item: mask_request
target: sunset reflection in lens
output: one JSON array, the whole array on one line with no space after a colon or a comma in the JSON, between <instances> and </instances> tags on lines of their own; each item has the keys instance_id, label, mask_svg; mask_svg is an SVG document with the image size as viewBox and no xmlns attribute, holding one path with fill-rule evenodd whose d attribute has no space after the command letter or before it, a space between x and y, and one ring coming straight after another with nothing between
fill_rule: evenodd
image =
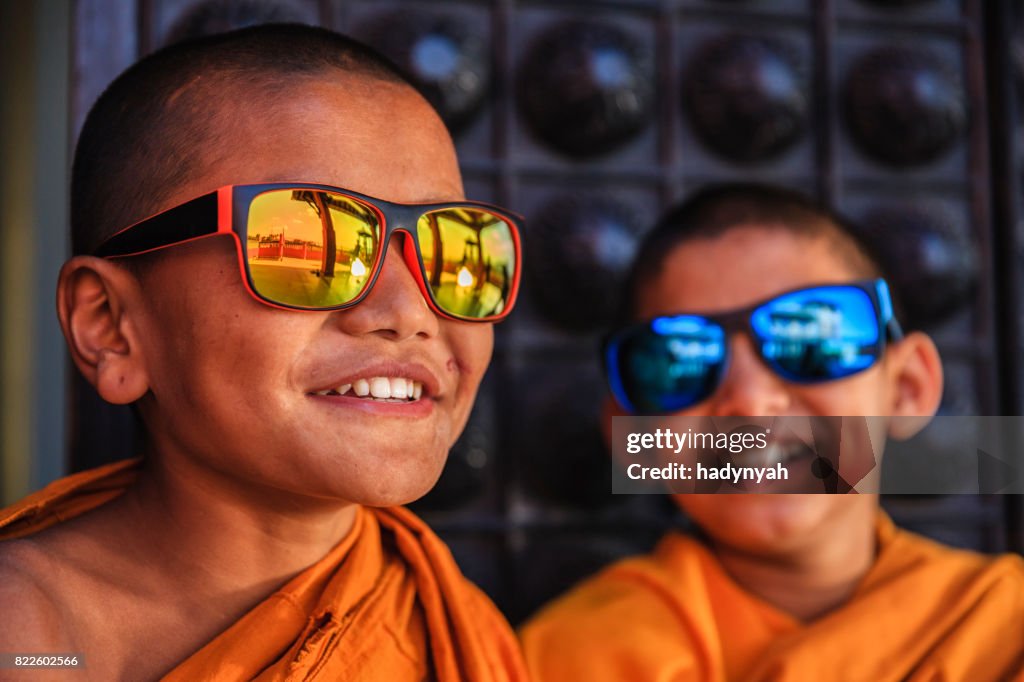
<instances>
[{"instance_id":1,"label":"sunset reflection in lens","mask_svg":"<svg viewBox=\"0 0 1024 682\"><path fill-rule=\"evenodd\" d=\"M368 206L346 196L318 190L288 189L264 192L252 201L248 215L246 256L254 290L263 297L273 302L300 307L325 307L345 304L357 298L366 287L379 253L381 230L377 214Z\"/></svg>"},{"instance_id":2,"label":"sunset reflection in lens","mask_svg":"<svg viewBox=\"0 0 1024 682\"><path fill-rule=\"evenodd\" d=\"M433 211L419 218L417 229L426 280L435 301L440 308L455 316L471 318L484 318L500 314L505 308L512 290L516 261L515 245L510 227L503 218L488 211L474 208L459 208Z\"/></svg>"}]
</instances>

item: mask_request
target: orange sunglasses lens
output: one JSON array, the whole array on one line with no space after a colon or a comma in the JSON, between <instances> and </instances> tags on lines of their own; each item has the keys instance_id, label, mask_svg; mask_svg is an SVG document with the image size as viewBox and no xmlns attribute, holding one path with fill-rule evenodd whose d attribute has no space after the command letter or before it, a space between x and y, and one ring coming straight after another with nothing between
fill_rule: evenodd
<instances>
[{"instance_id":1,"label":"orange sunglasses lens","mask_svg":"<svg viewBox=\"0 0 1024 682\"><path fill-rule=\"evenodd\" d=\"M319 190L286 189L268 191L255 197L250 204L247 228L246 260L253 287L258 294L269 301L294 307L316 309L343 305L356 299L367 286L381 250L382 228L377 212L369 206L351 197Z\"/></svg>"},{"instance_id":2,"label":"orange sunglasses lens","mask_svg":"<svg viewBox=\"0 0 1024 682\"><path fill-rule=\"evenodd\" d=\"M471 319L482 319L500 315L507 307L512 296L516 269L516 247L513 229L504 218L485 209L461 207L431 211L420 217L417 226L417 234L425 272L424 279L437 306L456 317Z\"/></svg>"},{"instance_id":3,"label":"orange sunglasses lens","mask_svg":"<svg viewBox=\"0 0 1024 682\"><path fill-rule=\"evenodd\" d=\"M294 189L264 191L252 200L248 213L246 259L253 288L264 299L287 306L312 309L338 307L356 300L367 288L380 258L384 231L378 212L368 202L326 190ZM464 319L486 319L503 314L514 295L517 256L514 229L505 218L484 208L456 207L427 211L417 220L416 235L423 264L422 275L434 303L447 314Z\"/></svg>"}]
</instances>

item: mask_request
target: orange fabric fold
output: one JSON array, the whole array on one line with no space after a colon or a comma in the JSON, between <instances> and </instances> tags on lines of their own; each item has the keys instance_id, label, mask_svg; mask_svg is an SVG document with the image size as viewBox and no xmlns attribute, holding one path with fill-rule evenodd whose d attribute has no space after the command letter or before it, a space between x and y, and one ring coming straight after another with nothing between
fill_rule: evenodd
<instances>
[{"instance_id":1,"label":"orange fabric fold","mask_svg":"<svg viewBox=\"0 0 1024 682\"><path fill-rule=\"evenodd\" d=\"M416 516L404 508L360 509L351 533L323 559L306 569L165 676L166 681L303 680L390 681L413 680L518 682L527 679L518 646L509 626L487 597L461 575L446 545ZM0 540L25 536L97 507L122 493L137 475L139 460L128 460L64 478L0 513Z\"/></svg>"},{"instance_id":2,"label":"orange fabric fold","mask_svg":"<svg viewBox=\"0 0 1024 682\"><path fill-rule=\"evenodd\" d=\"M992 557L951 549L898 529L882 514L878 526L879 550L877 560L846 605L813 622L803 623L749 594L733 582L712 553L697 540L674 533L665 537L652 555L624 560L596 575L544 609L520 632L530 673L541 682L568 680L682 682L845 680L900 681L970 680L974 682L1024 679L1024 561L1018 556Z\"/></svg>"}]
</instances>

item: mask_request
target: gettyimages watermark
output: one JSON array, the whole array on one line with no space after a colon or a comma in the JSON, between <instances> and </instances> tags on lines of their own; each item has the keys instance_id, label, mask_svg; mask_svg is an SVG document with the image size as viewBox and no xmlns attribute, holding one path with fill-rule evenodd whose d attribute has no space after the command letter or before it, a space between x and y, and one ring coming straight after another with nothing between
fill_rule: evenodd
<instances>
[{"instance_id":1,"label":"gettyimages watermark","mask_svg":"<svg viewBox=\"0 0 1024 682\"><path fill-rule=\"evenodd\" d=\"M612 486L615 494L660 493L770 493L995 494L1024 493L1024 417L940 416L931 419L920 417L614 417L612 433Z\"/></svg>"}]
</instances>

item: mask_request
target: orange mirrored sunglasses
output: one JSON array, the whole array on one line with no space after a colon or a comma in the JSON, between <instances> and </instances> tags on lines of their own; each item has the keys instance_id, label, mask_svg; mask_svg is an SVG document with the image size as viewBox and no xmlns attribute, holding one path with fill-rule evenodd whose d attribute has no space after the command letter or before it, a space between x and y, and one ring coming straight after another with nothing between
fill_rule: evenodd
<instances>
[{"instance_id":1,"label":"orange mirrored sunglasses","mask_svg":"<svg viewBox=\"0 0 1024 682\"><path fill-rule=\"evenodd\" d=\"M380 273L391 235L398 230L407 233L402 254L430 307L439 315L456 320L490 322L501 320L510 313L517 295L521 273L520 218L496 206L466 201L423 204L393 203L332 186L301 183L227 185L132 225L109 238L94 251L95 256L110 258L138 255L211 236L230 235L236 244L240 268L248 292L262 302L278 308L317 311L339 310L356 305L367 295Z\"/></svg>"}]
</instances>

